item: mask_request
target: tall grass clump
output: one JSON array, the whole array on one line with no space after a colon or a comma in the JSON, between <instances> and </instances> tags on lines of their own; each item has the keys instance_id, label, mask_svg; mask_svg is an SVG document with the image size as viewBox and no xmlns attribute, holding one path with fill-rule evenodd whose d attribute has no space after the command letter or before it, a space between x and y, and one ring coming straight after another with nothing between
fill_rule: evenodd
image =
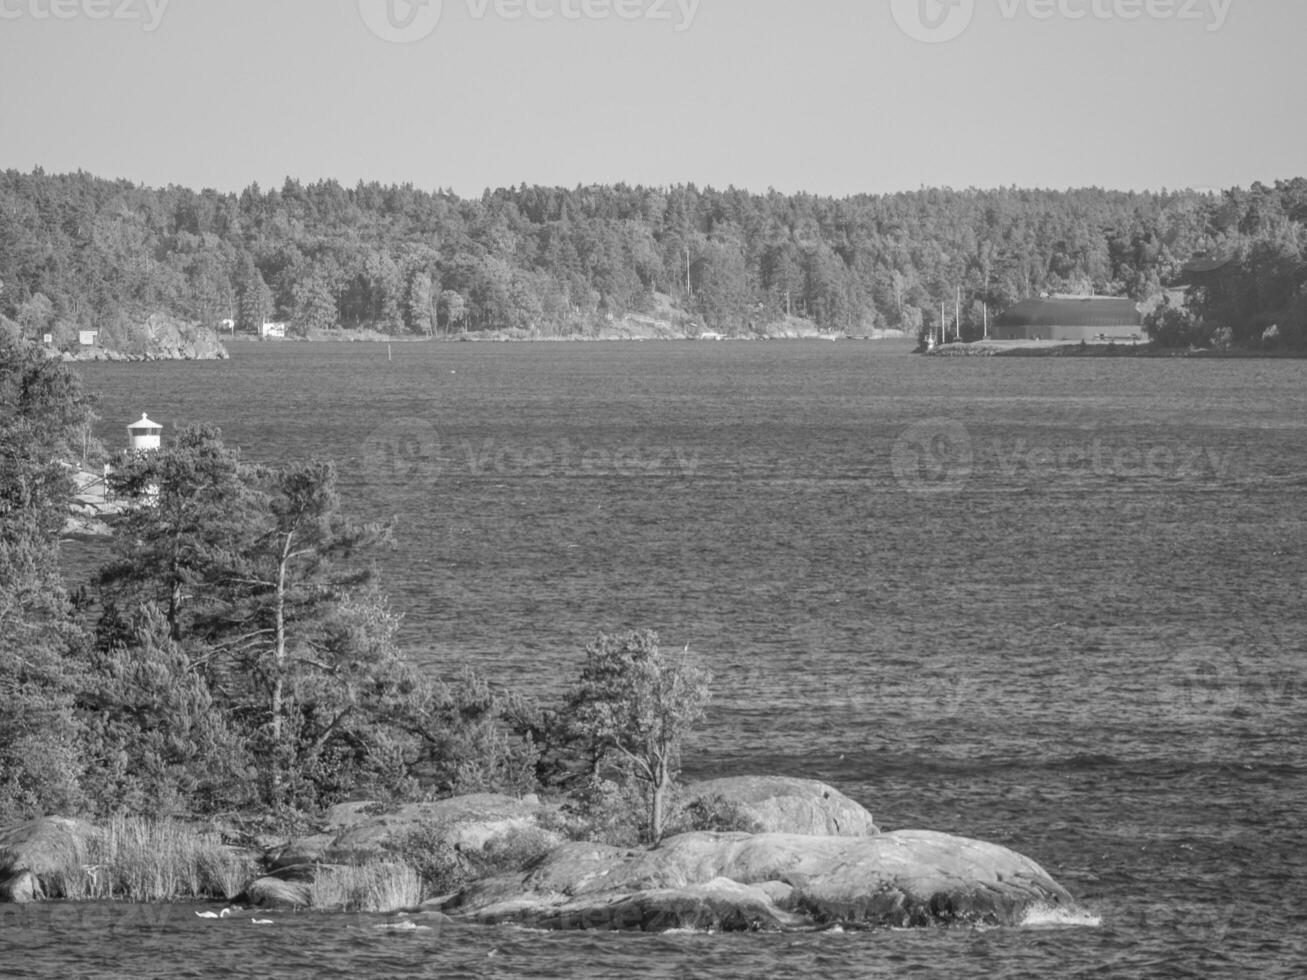
<instances>
[{"instance_id":1,"label":"tall grass clump","mask_svg":"<svg viewBox=\"0 0 1307 980\"><path fill-rule=\"evenodd\" d=\"M338 866L320 869L311 886L310 899L313 908L338 910L348 912L392 912L417 906L421 900L421 881L417 871L400 862L376 862L354 866Z\"/></svg>"},{"instance_id":2,"label":"tall grass clump","mask_svg":"<svg viewBox=\"0 0 1307 980\"><path fill-rule=\"evenodd\" d=\"M253 857L224 846L216 834L196 830L174 821L132 817L116 817L96 833L66 849L62 868L48 877L47 886L51 892L71 900L121 900L137 902L158 902L192 898L229 898L237 894L258 869Z\"/></svg>"}]
</instances>

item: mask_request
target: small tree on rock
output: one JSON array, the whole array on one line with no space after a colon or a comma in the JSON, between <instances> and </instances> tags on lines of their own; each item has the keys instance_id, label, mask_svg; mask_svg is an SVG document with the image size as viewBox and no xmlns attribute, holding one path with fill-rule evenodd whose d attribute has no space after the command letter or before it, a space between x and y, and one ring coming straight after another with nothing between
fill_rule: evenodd
<instances>
[{"instance_id":1,"label":"small tree on rock","mask_svg":"<svg viewBox=\"0 0 1307 980\"><path fill-rule=\"evenodd\" d=\"M669 658L659 649L657 633L642 629L613 636L602 634L586 648L586 661L578 685L565 710L570 729L593 748L596 768L612 759L644 787L648 806L648 836L656 844L663 834L667 795L679 770L681 744L693 724L701 718L709 698L710 674L688 662L688 649L677 658Z\"/></svg>"}]
</instances>

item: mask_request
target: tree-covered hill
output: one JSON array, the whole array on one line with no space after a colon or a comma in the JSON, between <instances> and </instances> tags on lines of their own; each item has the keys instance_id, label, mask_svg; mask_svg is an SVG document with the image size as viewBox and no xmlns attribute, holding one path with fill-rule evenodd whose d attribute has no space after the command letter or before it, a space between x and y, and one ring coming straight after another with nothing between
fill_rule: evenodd
<instances>
[{"instance_id":1,"label":"tree-covered hill","mask_svg":"<svg viewBox=\"0 0 1307 980\"><path fill-rule=\"evenodd\" d=\"M151 189L82 174L0 172L0 312L29 334L53 333L64 344L76 329L97 327L109 345L153 312L215 326L229 318L248 331L269 319L286 321L294 335L343 326L418 336L509 329L533 336L585 335L614 317L652 311L669 296L688 329L742 335L793 314L826 329L860 336L880 327L916 331L959 300L964 329L978 329L983 314L1038 292L1089 293L1145 299L1173 280L1196 251L1237 258L1205 312L1224 318L1238 340L1251 337L1256 317L1277 316L1285 342L1301 343L1307 246L1307 178L1208 195L1190 191L1132 193L1101 190L942 190L842 199L682 187L522 187L492 191L475 200L402 186L285 183L278 191L252 186L239 195L179 188Z\"/></svg>"}]
</instances>

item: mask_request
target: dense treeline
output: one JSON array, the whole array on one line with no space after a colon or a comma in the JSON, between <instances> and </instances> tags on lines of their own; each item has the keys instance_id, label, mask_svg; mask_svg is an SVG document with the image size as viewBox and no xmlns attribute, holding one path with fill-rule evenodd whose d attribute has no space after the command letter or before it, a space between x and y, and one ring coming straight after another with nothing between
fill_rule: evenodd
<instances>
[{"instance_id":1,"label":"dense treeline","mask_svg":"<svg viewBox=\"0 0 1307 980\"><path fill-rule=\"evenodd\" d=\"M0 174L0 313L31 334L51 332L64 344L78 327L100 327L107 343L130 332L143 314L160 311L212 326L230 319L250 331L267 319L285 320L294 334L343 327L422 336L494 329L543 336L588 333L611 317L658 310L687 328L739 334L789 315L807 318L825 330L861 335L875 328L918 329L960 300L963 328L977 330L984 314L1041 291L1150 297L1196 252L1240 256L1243 279L1226 290L1233 298L1206 313L1228 318L1234 331L1256 315L1290 310L1302 300L1307 179L1207 196L1193 192L1128 193L1099 190L939 190L841 199L694 188L589 187L500 189L473 200L401 186L284 183L280 190L248 189L238 195L173 187L157 190L87 176L7 173Z\"/></svg>"},{"instance_id":2,"label":"dense treeline","mask_svg":"<svg viewBox=\"0 0 1307 980\"><path fill-rule=\"evenodd\" d=\"M1185 302L1179 306L1168 303L1153 312L1146 322L1153 339L1164 346L1219 346L1307 349L1307 181L1301 178L1289 183L1279 183L1274 190L1255 186L1250 194L1228 194L1222 202L1222 220L1230 229L1203 258L1182 271L1181 279L1188 288Z\"/></svg>"}]
</instances>

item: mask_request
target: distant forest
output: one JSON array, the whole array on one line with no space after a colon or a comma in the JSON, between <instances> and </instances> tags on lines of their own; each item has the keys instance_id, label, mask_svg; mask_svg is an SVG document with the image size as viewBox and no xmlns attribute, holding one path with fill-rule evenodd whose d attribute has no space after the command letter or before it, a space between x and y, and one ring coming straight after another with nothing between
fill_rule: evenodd
<instances>
[{"instance_id":1,"label":"distant forest","mask_svg":"<svg viewBox=\"0 0 1307 980\"><path fill-rule=\"evenodd\" d=\"M1272 323L1278 344L1307 345L1307 178L1208 195L1191 191L1131 193L1102 190L943 190L843 198L708 189L613 186L499 189L474 200L397 185L286 182L274 191L252 186L238 195L173 187L152 189L86 175L0 173L0 313L30 337L51 332L60 346L72 345L79 329L98 328L107 344L130 333L152 312L215 326L232 319L237 330L256 331L265 320L285 321L294 336L348 327L419 337L496 330L540 337L586 335L627 314L657 314L688 331L743 335L789 316L807 319L824 331L860 336L885 328L917 333L946 307L951 321L960 295L963 333L978 335L983 317L1039 292L1111 295L1146 300L1179 278L1195 253L1232 261L1199 282L1185 315L1167 323L1182 341L1195 341L1194 323L1221 329L1238 344L1260 343Z\"/></svg>"}]
</instances>

